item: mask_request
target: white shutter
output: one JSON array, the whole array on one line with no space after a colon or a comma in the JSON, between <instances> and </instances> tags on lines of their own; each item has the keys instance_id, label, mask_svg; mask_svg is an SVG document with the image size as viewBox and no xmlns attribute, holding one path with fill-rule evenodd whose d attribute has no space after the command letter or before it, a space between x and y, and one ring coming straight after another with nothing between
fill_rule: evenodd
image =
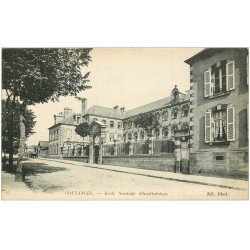
<instances>
[{"instance_id":1,"label":"white shutter","mask_svg":"<svg viewBox=\"0 0 250 250\"><path fill-rule=\"evenodd\" d=\"M210 112L206 112L205 115L205 142L208 143L212 141L212 126L211 121L212 113Z\"/></svg>"},{"instance_id":2,"label":"white shutter","mask_svg":"<svg viewBox=\"0 0 250 250\"><path fill-rule=\"evenodd\" d=\"M231 61L227 63L226 66L227 83L227 89L228 91L231 90L235 89L235 68L234 61Z\"/></svg>"},{"instance_id":3,"label":"white shutter","mask_svg":"<svg viewBox=\"0 0 250 250\"><path fill-rule=\"evenodd\" d=\"M207 71L205 71L204 74L204 96L207 97L211 96L211 71L209 70Z\"/></svg>"},{"instance_id":4,"label":"white shutter","mask_svg":"<svg viewBox=\"0 0 250 250\"><path fill-rule=\"evenodd\" d=\"M230 141L235 141L235 114L234 107L232 106L228 106L227 109L227 140Z\"/></svg>"}]
</instances>

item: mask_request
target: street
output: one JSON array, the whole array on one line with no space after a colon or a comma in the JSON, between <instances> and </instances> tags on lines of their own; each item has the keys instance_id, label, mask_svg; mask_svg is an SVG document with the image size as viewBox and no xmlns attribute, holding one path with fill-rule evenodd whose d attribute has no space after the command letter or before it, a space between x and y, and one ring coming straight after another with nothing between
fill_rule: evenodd
<instances>
[{"instance_id":1,"label":"street","mask_svg":"<svg viewBox=\"0 0 250 250\"><path fill-rule=\"evenodd\" d=\"M247 190L237 190L213 186L169 180L140 175L133 173L126 173L114 171L107 169L97 169L80 162L71 163L54 161L45 159L29 159L23 163L23 171L25 175L25 184L33 195L32 199L57 199L90 200L101 199L116 200L145 199L150 200L154 199L158 200L181 199L232 199L247 198ZM24 193L19 193L20 197L29 199L30 197L26 197ZM3 180L3 189L8 191ZM105 164L101 167L105 168Z\"/></svg>"}]
</instances>

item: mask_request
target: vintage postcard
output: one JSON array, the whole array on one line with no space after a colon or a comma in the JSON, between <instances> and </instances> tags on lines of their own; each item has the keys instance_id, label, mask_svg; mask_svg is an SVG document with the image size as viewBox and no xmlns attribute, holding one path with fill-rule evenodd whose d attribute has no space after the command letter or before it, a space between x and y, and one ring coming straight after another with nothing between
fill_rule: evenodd
<instances>
[{"instance_id":1,"label":"vintage postcard","mask_svg":"<svg viewBox=\"0 0 250 250\"><path fill-rule=\"evenodd\" d=\"M249 199L248 191L248 81L248 48L2 48L2 155L1 192L3 200L244 200Z\"/></svg>"}]
</instances>

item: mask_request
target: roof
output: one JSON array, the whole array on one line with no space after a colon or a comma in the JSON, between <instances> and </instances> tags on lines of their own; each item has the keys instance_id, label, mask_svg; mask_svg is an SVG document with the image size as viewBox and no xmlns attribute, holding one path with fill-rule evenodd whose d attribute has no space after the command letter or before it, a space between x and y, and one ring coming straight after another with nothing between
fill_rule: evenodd
<instances>
[{"instance_id":1,"label":"roof","mask_svg":"<svg viewBox=\"0 0 250 250\"><path fill-rule=\"evenodd\" d=\"M161 99L147 104L133 109L127 111L125 117L126 118L131 117L137 115L141 113L144 113L161 108L165 106L171 101L171 97L167 97L162 99Z\"/></svg>"},{"instance_id":2,"label":"roof","mask_svg":"<svg viewBox=\"0 0 250 250\"><path fill-rule=\"evenodd\" d=\"M124 113L120 111L119 107L118 109L117 109L105 107L94 105L88 109L88 110L86 114L91 115L101 116L106 117L118 119L123 119L124 117Z\"/></svg>"},{"instance_id":3,"label":"roof","mask_svg":"<svg viewBox=\"0 0 250 250\"><path fill-rule=\"evenodd\" d=\"M54 127L55 127L60 124L71 125L77 125L75 120L74 117L74 116L78 115L76 116L83 116L79 113L73 113L68 116L62 119L63 120L59 122L55 124L54 124L50 127L48 128L50 129Z\"/></svg>"},{"instance_id":4,"label":"roof","mask_svg":"<svg viewBox=\"0 0 250 250\"><path fill-rule=\"evenodd\" d=\"M38 145L42 147L49 147L49 141L39 141Z\"/></svg>"},{"instance_id":5,"label":"roof","mask_svg":"<svg viewBox=\"0 0 250 250\"><path fill-rule=\"evenodd\" d=\"M138 114L145 113L155 110L163 108L168 105L170 104L171 100L172 97L170 96L165 98L164 98L147 104L133 109L127 111L125 117L126 118L127 118L138 115ZM189 93L190 92L189 90L184 93L179 92L180 94L180 101L184 101L190 98Z\"/></svg>"},{"instance_id":6,"label":"roof","mask_svg":"<svg viewBox=\"0 0 250 250\"><path fill-rule=\"evenodd\" d=\"M246 50L248 53L248 49L246 48L208 48L204 49L190 58L184 61L188 64L191 65L196 62L209 56L222 51L229 50Z\"/></svg>"}]
</instances>

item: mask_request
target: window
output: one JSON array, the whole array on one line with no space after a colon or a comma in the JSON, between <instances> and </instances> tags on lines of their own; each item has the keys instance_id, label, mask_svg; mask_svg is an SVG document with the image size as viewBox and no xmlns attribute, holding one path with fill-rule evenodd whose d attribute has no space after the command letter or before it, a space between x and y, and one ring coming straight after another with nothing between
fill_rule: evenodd
<instances>
[{"instance_id":1,"label":"window","mask_svg":"<svg viewBox=\"0 0 250 250\"><path fill-rule=\"evenodd\" d=\"M224 160L224 156L220 155L216 155L218 156L215 156L215 159L219 161L220 161Z\"/></svg>"},{"instance_id":2,"label":"window","mask_svg":"<svg viewBox=\"0 0 250 250\"><path fill-rule=\"evenodd\" d=\"M122 123L120 122L118 122L118 129L122 129Z\"/></svg>"},{"instance_id":3,"label":"window","mask_svg":"<svg viewBox=\"0 0 250 250\"><path fill-rule=\"evenodd\" d=\"M229 106L223 105L217 105L217 106L213 108L205 113L205 142L208 143L215 142L219 142L234 141L235 139L235 120L234 115L235 117L234 107L230 105Z\"/></svg>"},{"instance_id":4,"label":"window","mask_svg":"<svg viewBox=\"0 0 250 250\"><path fill-rule=\"evenodd\" d=\"M213 112L213 120L214 126L213 141L226 141L226 111L215 111L217 112Z\"/></svg>"},{"instance_id":5,"label":"window","mask_svg":"<svg viewBox=\"0 0 250 250\"><path fill-rule=\"evenodd\" d=\"M114 133L110 133L109 136L110 141L113 141L114 139Z\"/></svg>"},{"instance_id":6,"label":"window","mask_svg":"<svg viewBox=\"0 0 250 250\"><path fill-rule=\"evenodd\" d=\"M204 96L206 97L219 95L228 91L235 89L235 66L234 61L230 60L225 60L215 64L208 70L204 72Z\"/></svg>"},{"instance_id":7,"label":"window","mask_svg":"<svg viewBox=\"0 0 250 250\"><path fill-rule=\"evenodd\" d=\"M156 139L159 139L160 134L160 130L158 129L155 130L155 135Z\"/></svg>"},{"instance_id":8,"label":"window","mask_svg":"<svg viewBox=\"0 0 250 250\"><path fill-rule=\"evenodd\" d=\"M163 112L163 118L164 122L166 120L168 120L168 112L169 111L165 110Z\"/></svg>"},{"instance_id":9,"label":"window","mask_svg":"<svg viewBox=\"0 0 250 250\"><path fill-rule=\"evenodd\" d=\"M178 108L176 107L172 109L172 118L175 119L178 117Z\"/></svg>"},{"instance_id":10,"label":"window","mask_svg":"<svg viewBox=\"0 0 250 250\"><path fill-rule=\"evenodd\" d=\"M102 123L106 125L107 122L105 118L104 120L103 118Z\"/></svg>"},{"instance_id":11,"label":"window","mask_svg":"<svg viewBox=\"0 0 250 250\"><path fill-rule=\"evenodd\" d=\"M157 112L155 115L157 120L161 119L160 118L160 114Z\"/></svg>"},{"instance_id":12,"label":"window","mask_svg":"<svg viewBox=\"0 0 250 250\"><path fill-rule=\"evenodd\" d=\"M131 140L132 138L132 134L130 132L128 135L128 140Z\"/></svg>"},{"instance_id":13,"label":"window","mask_svg":"<svg viewBox=\"0 0 250 250\"><path fill-rule=\"evenodd\" d=\"M136 142L138 139L138 133L136 132L134 132L134 138Z\"/></svg>"},{"instance_id":14,"label":"window","mask_svg":"<svg viewBox=\"0 0 250 250\"><path fill-rule=\"evenodd\" d=\"M167 138L168 134L168 128L167 127L163 127L162 131L163 137L163 138Z\"/></svg>"},{"instance_id":15,"label":"window","mask_svg":"<svg viewBox=\"0 0 250 250\"><path fill-rule=\"evenodd\" d=\"M178 131L178 125L172 125L172 130L174 134Z\"/></svg>"},{"instance_id":16,"label":"window","mask_svg":"<svg viewBox=\"0 0 250 250\"><path fill-rule=\"evenodd\" d=\"M188 105L184 105L182 108L182 115L183 117L187 117L189 112L189 106Z\"/></svg>"},{"instance_id":17,"label":"window","mask_svg":"<svg viewBox=\"0 0 250 250\"><path fill-rule=\"evenodd\" d=\"M132 121L128 121L128 126L127 124L128 129L131 129L132 127Z\"/></svg>"},{"instance_id":18,"label":"window","mask_svg":"<svg viewBox=\"0 0 250 250\"><path fill-rule=\"evenodd\" d=\"M123 137L124 142L126 142L126 134L124 134Z\"/></svg>"},{"instance_id":19,"label":"window","mask_svg":"<svg viewBox=\"0 0 250 250\"><path fill-rule=\"evenodd\" d=\"M114 128L114 121L110 121L110 128Z\"/></svg>"},{"instance_id":20,"label":"window","mask_svg":"<svg viewBox=\"0 0 250 250\"><path fill-rule=\"evenodd\" d=\"M141 131L140 134L141 139L144 140L144 135L145 137L144 131Z\"/></svg>"},{"instance_id":21,"label":"window","mask_svg":"<svg viewBox=\"0 0 250 250\"><path fill-rule=\"evenodd\" d=\"M94 118L93 121L98 121L98 118Z\"/></svg>"}]
</instances>

